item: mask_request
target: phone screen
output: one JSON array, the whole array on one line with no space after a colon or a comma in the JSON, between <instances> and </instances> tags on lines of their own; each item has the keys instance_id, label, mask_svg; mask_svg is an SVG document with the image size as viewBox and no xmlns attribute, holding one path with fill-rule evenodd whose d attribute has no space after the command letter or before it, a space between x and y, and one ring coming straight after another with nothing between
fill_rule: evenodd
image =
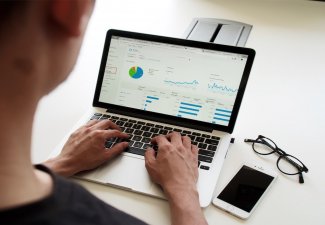
<instances>
[{"instance_id":1,"label":"phone screen","mask_svg":"<svg viewBox=\"0 0 325 225\"><path fill-rule=\"evenodd\" d=\"M230 204L247 212L251 211L256 203L263 194L274 178L271 176L249 167L244 165L233 178L219 195L218 198Z\"/></svg>"}]
</instances>

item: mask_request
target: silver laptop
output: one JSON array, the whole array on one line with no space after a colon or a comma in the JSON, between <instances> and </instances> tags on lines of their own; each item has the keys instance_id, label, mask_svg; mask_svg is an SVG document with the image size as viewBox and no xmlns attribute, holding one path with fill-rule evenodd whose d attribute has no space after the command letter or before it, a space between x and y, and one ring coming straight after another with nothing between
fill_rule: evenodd
<instances>
[{"instance_id":1,"label":"silver laptop","mask_svg":"<svg viewBox=\"0 0 325 225\"><path fill-rule=\"evenodd\" d=\"M98 120L109 119L119 125L124 132L130 134L129 147L122 155L92 171L84 172L75 176L79 178L160 198L165 198L161 188L151 181L145 168L144 153L150 142L151 138L157 135L176 131L191 138L192 142L199 147L199 179L197 184L201 206L205 207L210 204L219 175L226 155L235 123L255 54L254 50L245 48L220 45L215 44L115 30L109 30L107 34L93 102L93 106L71 131L73 131L90 120ZM69 133L56 150L52 152L51 157L58 154L69 135ZM120 139L109 139L105 144L108 148L115 144Z\"/></svg>"}]
</instances>

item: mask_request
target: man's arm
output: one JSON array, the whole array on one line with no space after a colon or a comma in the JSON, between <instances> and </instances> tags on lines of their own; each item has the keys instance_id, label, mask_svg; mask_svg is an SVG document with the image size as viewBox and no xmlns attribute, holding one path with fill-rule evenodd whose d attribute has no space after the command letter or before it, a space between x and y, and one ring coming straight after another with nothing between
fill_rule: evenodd
<instances>
[{"instance_id":1,"label":"man's arm","mask_svg":"<svg viewBox=\"0 0 325 225\"><path fill-rule=\"evenodd\" d=\"M160 185L163 189L167 197L170 207L172 220L172 224L176 225L192 225L190 224L196 225L207 224L200 207L198 194L196 186L198 175L198 148L191 144L190 138L186 136L182 136L178 133L174 132L165 136L157 136L152 140L153 144L158 144L158 151L156 157L153 149L149 149L146 151L145 158L146 167L153 181Z\"/></svg>"}]
</instances>

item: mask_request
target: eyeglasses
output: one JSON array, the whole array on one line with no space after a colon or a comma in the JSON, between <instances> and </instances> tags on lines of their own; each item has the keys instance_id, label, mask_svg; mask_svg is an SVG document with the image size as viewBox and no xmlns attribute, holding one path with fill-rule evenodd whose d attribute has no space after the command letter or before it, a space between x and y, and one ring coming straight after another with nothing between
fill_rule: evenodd
<instances>
[{"instance_id":1,"label":"eyeglasses","mask_svg":"<svg viewBox=\"0 0 325 225\"><path fill-rule=\"evenodd\" d=\"M264 136L261 135L260 134L256 140L250 139L245 139L244 142L249 142L253 143L252 146L253 150L257 153L261 155L269 155L273 153L278 153L279 157L277 161L277 166L280 171L285 174L290 175L299 175L299 183L304 183L302 172L308 172L308 169L300 160L293 156L286 153L286 152L279 148L277 146L272 140Z\"/></svg>"}]
</instances>

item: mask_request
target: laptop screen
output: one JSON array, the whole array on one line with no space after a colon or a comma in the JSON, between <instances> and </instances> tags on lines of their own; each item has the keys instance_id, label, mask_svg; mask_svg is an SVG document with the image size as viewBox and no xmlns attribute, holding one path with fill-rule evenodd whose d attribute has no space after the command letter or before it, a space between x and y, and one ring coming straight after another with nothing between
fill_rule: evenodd
<instances>
[{"instance_id":1,"label":"laptop screen","mask_svg":"<svg viewBox=\"0 0 325 225\"><path fill-rule=\"evenodd\" d=\"M191 47L166 43L122 37L113 35L110 41L106 64L99 94L99 102L122 106L147 111L216 124L223 126L228 126L247 60L248 55L208 49L204 49L199 47Z\"/></svg>"}]
</instances>

